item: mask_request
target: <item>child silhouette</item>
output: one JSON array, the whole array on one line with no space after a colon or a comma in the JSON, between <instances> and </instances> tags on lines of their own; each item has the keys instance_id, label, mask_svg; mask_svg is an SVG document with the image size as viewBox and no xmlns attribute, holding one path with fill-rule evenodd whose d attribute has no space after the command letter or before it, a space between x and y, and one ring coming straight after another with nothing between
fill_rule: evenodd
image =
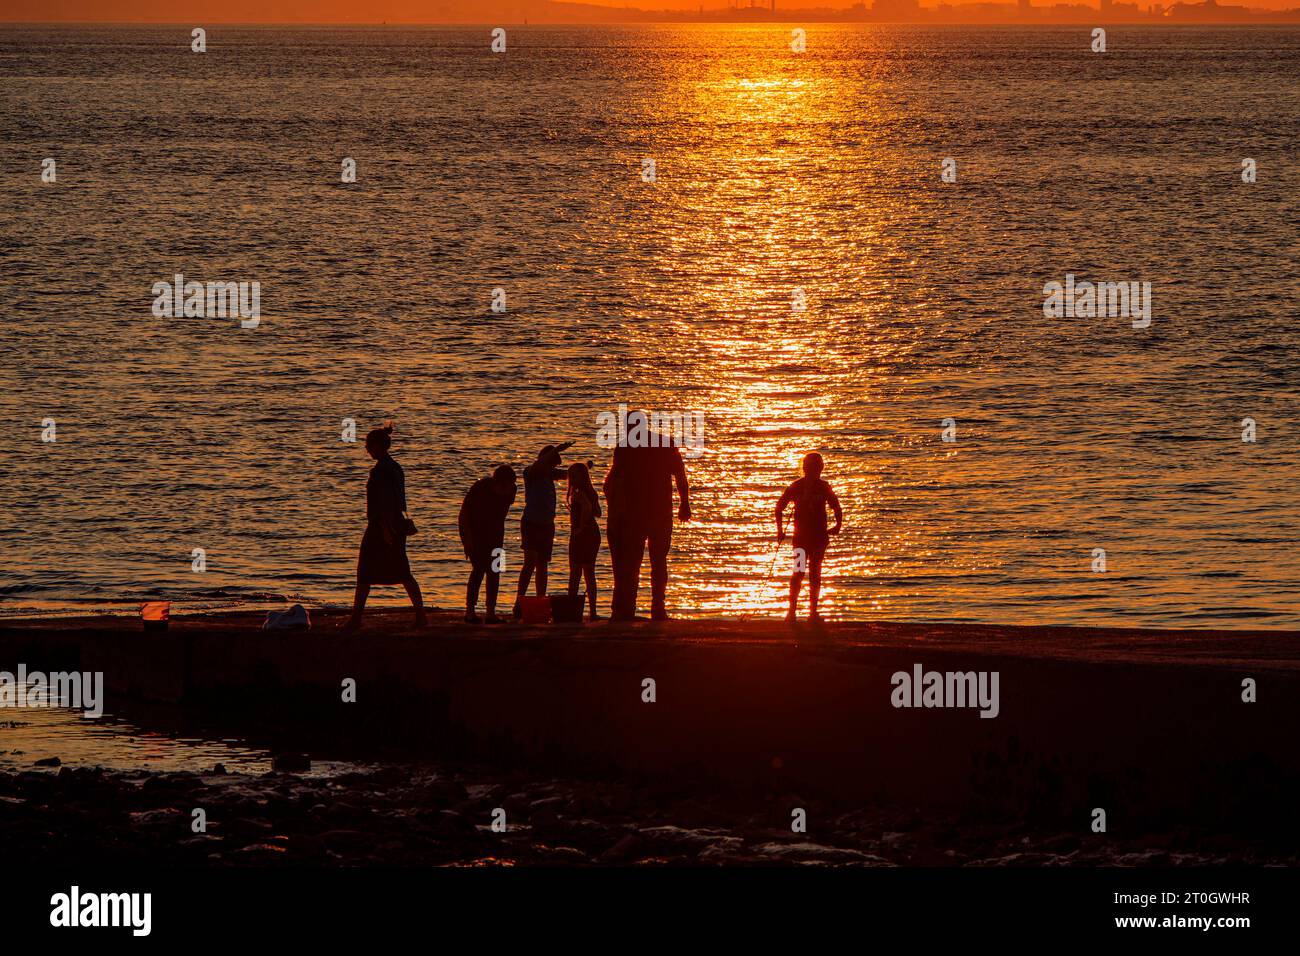
<instances>
[{"instance_id":1,"label":"child silhouette","mask_svg":"<svg viewBox=\"0 0 1300 956\"><path fill-rule=\"evenodd\" d=\"M793 546L795 554L795 569L790 579L788 621L796 620L797 601L806 569L809 576L810 606L809 621L815 623L822 621L817 609L821 580L821 567L830 536L838 534L842 527L843 515L840 502L828 483L821 478L824 462L820 453L810 453L803 458L802 476L785 490L777 504L775 514L779 544L785 539L784 514L787 507L794 505L794 523ZM834 512L835 525L827 530L827 506Z\"/></svg>"}]
</instances>

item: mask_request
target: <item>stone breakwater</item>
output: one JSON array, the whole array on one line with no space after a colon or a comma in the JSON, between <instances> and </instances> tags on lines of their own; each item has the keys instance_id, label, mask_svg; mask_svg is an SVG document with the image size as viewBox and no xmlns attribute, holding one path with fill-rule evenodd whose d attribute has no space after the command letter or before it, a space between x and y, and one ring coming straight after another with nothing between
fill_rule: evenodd
<instances>
[{"instance_id":1,"label":"stone breakwater","mask_svg":"<svg viewBox=\"0 0 1300 956\"><path fill-rule=\"evenodd\" d=\"M1295 843L1300 754L1290 739L1300 719L1300 636L1293 633L1019 628L973 625L844 625L812 630L765 622L681 621L663 625L467 628L444 616L426 631L410 630L404 616L379 615L361 635L340 637L323 614L309 633L261 632L248 616L179 620L165 634L146 634L119 620L11 625L0 630L0 666L15 661L104 672L108 712L117 700L158 698L275 750L406 760L457 761L629 787L729 794L734 805L791 794L843 808L923 812L927 819L1021 821L1037 831L1088 835L1096 808L1105 809L1109 836L1127 839L1155 833L1231 834L1239 849L1256 833L1272 835L1274 853L1287 857ZM970 707L895 707L892 676L924 672L998 674L999 704L993 719ZM1254 702L1244 700L1243 682L1254 681ZM786 833L794 807L782 805ZM687 825L668 814L663 826Z\"/></svg>"}]
</instances>

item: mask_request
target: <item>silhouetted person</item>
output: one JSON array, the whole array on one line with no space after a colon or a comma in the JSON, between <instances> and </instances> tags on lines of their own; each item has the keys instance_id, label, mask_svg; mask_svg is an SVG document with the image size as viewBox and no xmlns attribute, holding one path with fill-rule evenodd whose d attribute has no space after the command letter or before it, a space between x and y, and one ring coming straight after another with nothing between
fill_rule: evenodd
<instances>
[{"instance_id":1,"label":"silhouetted person","mask_svg":"<svg viewBox=\"0 0 1300 956\"><path fill-rule=\"evenodd\" d=\"M688 521L691 517L688 482L681 452L670 437L650 433L644 411L634 411L627 415L625 432L630 437L617 446L604 486L608 515L608 540L614 569L613 620L631 620L635 617L641 567L647 546L650 554L652 594L652 620L666 620L665 597L668 577L667 558L671 543L673 515L673 485L675 481L680 503L677 520Z\"/></svg>"},{"instance_id":2,"label":"silhouetted person","mask_svg":"<svg viewBox=\"0 0 1300 956\"><path fill-rule=\"evenodd\" d=\"M601 534L598 522L601 512L599 498L590 477L589 464L575 463L569 466L566 500L570 516L569 561L569 596L576 596L579 579L585 580L591 621L598 620L595 567L601 540Z\"/></svg>"},{"instance_id":3,"label":"silhouetted person","mask_svg":"<svg viewBox=\"0 0 1300 956\"><path fill-rule=\"evenodd\" d=\"M415 610L417 626L427 626L420 589L411 572L406 552L406 538L415 532L414 523L408 518L403 470L389 453L393 427L390 423L368 432L365 442L366 451L377 463L372 467L367 483L367 526L361 542L357 571L357 581L352 614L343 629L354 630L360 626L362 613L372 585L402 584Z\"/></svg>"},{"instance_id":4,"label":"silhouetted person","mask_svg":"<svg viewBox=\"0 0 1300 956\"><path fill-rule=\"evenodd\" d=\"M548 567L553 553L557 499L555 482L566 478L566 472L561 467L561 453L574 443L568 442L558 446L548 445L543 448L535 461L524 470L525 505L521 519L521 537L523 561L518 584L514 613L517 618L522 615L521 602L535 573L535 594L540 597L547 594Z\"/></svg>"},{"instance_id":5,"label":"silhouetted person","mask_svg":"<svg viewBox=\"0 0 1300 956\"><path fill-rule=\"evenodd\" d=\"M517 494L517 477L512 467L501 464L490 478L482 478L473 484L465 496L458 517L459 532L465 555L472 565L466 592L466 623L479 623L476 608L480 587L486 575L486 624L500 623L496 611L500 577L498 558L503 556L506 517Z\"/></svg>"},{"instance_id":6,"label":"silhouetted person","mask_svg":"<svg viewBox=\"0 0 1300 956\"><path fill-rule=\"evenodd\" d=\"M820 590L822 562L831 536L839 533L843 523L843 514L839 500L827 482L821 479L824 463L821 454L811 453L804 457L802 464L802 477L794 482L785 490L777 504L775 513L779 543L784 540L784 513L787 507L794 504L794 523L793 546L795 553L795 569L790 580L788 621L794 621L805 567L809 576L810 608L809 621L821 622L817 608ZM827 530L827 506L834 512L835 525Z\"/></svg>"}]
</instances>

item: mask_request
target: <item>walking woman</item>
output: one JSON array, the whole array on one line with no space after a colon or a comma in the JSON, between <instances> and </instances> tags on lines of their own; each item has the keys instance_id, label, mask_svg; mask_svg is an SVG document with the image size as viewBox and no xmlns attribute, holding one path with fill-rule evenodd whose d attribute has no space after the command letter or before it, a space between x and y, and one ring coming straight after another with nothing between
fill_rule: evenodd
<instances>
[{"instance_id":1,"label":"walking woman","mask_svg":"<svg viewBox=\"0 0 1300 956\"><path fill-rule=\"evenodd\" d=\"M575 597L580 576L585 581L591 621L598 621L595 565L601 542L601 533L597 519L601 516L599 499L592 482L588 464L574 463L568 467L566 501L570 514L569 565L569 596Z\"/></svg>"},{"instance_id":2,"label":"walking woman","mask_svg":"<svg viewBox=\"0 0 1300 956\"><path fill-rule=\"evenodd\" d=\"M372 467L367 483L367 526L361 542L357 570L357 581L352 614L342 630L357 630L372 585L403 585L414 607L417 627L427 626L420 589L411 572L406 552L406 538L415 532L415 524L408 518L403 469L389 454L394 426L388 421L384 427L371 430L365 440L366 451L377 463Z\"/></svg>"}]
</instances>

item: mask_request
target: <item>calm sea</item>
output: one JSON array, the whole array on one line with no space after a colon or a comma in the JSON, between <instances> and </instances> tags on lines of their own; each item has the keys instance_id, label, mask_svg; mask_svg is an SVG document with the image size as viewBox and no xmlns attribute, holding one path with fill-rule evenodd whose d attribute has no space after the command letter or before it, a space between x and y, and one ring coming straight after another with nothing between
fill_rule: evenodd
<instances>
[{"instance_id":1,"label":"calm sea","mask_svg":"<svg viewBox=\"0 0 1300 956\"><path fill-rule=\"evenodd\" d=\"M807 53L791 53L789 25L510 29L506 54L491 54L487 28L209 28L206 54L191 53L189 25L159 27L0 27L0 614L59 613L167 597L187 608L346 602L364 521L365 454L340 438L344 418L365 429L393 417L418 534L411 560L432 604L458 606L464 572L454 524L466 486L502 460L522 467L543 443L571 439L601 478L610 453L596 445L596 418L621 404L706 414L706 453L690 464L696 519L676 531L670 604L681 613L736 616L779 613L787 558L777 553L771 509L805 451L821 450L848 519L827 560L826 610L842 618L1300 628L1300 330L1296 223L1300 221L1300 29L1111 28L1107 54L1091 53L1089 30L809 25ZM152 285L178 273L199 281L259 281L263 321L154 317ZM1045 318L1043 285L1066 277L1151 283L1152 324L1139 330L1125 317ZM341 161L356 160L357 182L340 183ZM957 182L941 181L943 159L956 160ZM56 183L41 182L43 159L55 159ZM1241 181L1244 158L1256 160L1257 182ZM507 312L492 312L493 289L505 289ZM194 548L206 551L207 571L191 571Z\"/></svg>"}]
</instances>

